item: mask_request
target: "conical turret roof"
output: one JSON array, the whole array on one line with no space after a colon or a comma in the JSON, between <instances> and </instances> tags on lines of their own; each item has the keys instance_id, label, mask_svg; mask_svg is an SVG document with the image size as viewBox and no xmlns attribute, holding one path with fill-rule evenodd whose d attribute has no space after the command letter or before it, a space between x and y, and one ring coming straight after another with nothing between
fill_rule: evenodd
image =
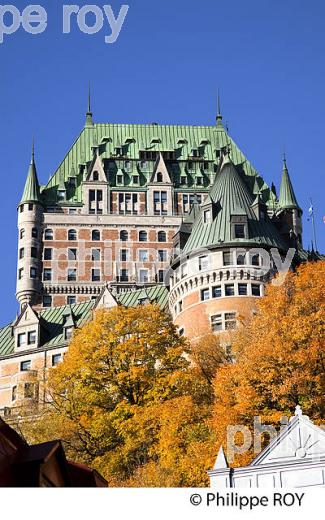
<instances>
[{"instance_id":1,"label":"conical turret roof","mask_svg":"<svg viewBox=\"0 0 325 520\"><path fill-rule=\"evenodd\" d=\"M257 217L252 207L255 198L250 191L243 178L236 169L228 154L224 158L221 168L209 193L209 198L213 203L213 218L207 222L204 222L204 204L193 225L193 229L184 249L186 253L203 248L224 245L241 245L245 243L260 246L264 246L276 247L282 250L285 246L278 232L270 220L265 212L262 219ZM245 238L234 238L231 222L232 218L237 216L245 216L247 220L248 234Z\"/></svg>"},{"instance_id":2,"label":"conical turret roof","mask_svg":"<svg viewBox=\"0 0 325 520\"><path fill-rule=\"evenodd\" d=\"M32 155L27 177L25 185L23 194L21 199L20 204L25 203L30 203L32 202L41 203L40 189L37 174L35 162L34 151L34 147L33 145Z\"/></svg>"},{"instance_id":3,"label":"conical turret roof","mask_svg":"<svg viewBox=\"0 0 325 520\"><path fill-rule=\"evenodd\" d=\"M284 158L283 164L283 168L282 179L280 188L279 205L280 209L300 209L295 195L289 174L287 167L286 161Z\"/></svg>"}]
</instances>

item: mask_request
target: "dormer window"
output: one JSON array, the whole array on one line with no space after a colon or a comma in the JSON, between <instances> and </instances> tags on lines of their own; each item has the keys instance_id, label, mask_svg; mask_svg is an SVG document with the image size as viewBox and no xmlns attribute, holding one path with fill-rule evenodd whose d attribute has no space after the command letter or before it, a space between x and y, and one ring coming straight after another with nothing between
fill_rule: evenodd
<instances>
[{"instance_id":1,"label":"dormer window","mask_svg":"<svg viewBox=\"0 0 325 520\"><path fill-rule=\"evenodd\" d=\"M246 237L245 230L245 225L243 224L235 224L234 228L235 234L235 238L241 239Z\"/></svg>"},{"instance_id":2,"label":"dormer window","mask_svg":"<svg viewBox=\"0 0 325 520\"><path fill-rule=\"evenodd\" d=\"M58 201L64 201L66 198L66 191L64 190L58 190L57 195Z\"/></svg>"},{"instance_id":3,"label":"dormer window","mask_svg":"<svg viewBox=\"0 0 325 520\"><path fill-rule=\"evenodd\" d=\"M17 347L22 347L26 345L26 333L19 333L17 337Z\"/></svg>"},{"instance_id":4,"label":"dormer window","mask_svg":"<svg viewBox=\"0 0 325 520\"><path fill-rule=\"evenodd\" d=\"M123 185L123 176L124 175L120 174L116 176L116 183L119 185Z\"/></svg>"},{"instance_id":5,"label":"dormer window","mask_svg":"<svg viewBox=\"0 0 325 520\"><path fill-rule=\"evenodd\" d=\"M70 340L72 336L74 327L72 326L68 326L70 327L65 327L64 330L64 339L66 340Z\"/></svg>"},{"instance_id":6,"label":"dormer window","mask_svg":"<svg viewBox=\"0 0 325 520\"><path fill-rule=\"evenodd\" d=\"M206 209L208 210L204 210L203 215L204 224L205 223L211 223L212 219L212 213L210 209Z\"/></svg>"},{"instance_id":7,"label":"dormer window","mask_svg":"<svg viewBox=\"0 0 325 520\"><path fill-rule=\"evenodd\" d=\"M193 157L197 157L199 156L199 152L197 148L193 148L192 151L192 155Z\"/></svg>"},{"instance_id":8,"label":"dormer window","mask_svg":"<svg viewBox=\"0 0 325 520\"><path fill-rule=\"evenodd\" d=\"M180 184L182 185L186 185L187 183L187 176L183 175L180 177Z\"/></svg>"},{"instance_id":9,"label":"dormer window","mask_svg":"<svg viewBox=\"0 0 325 520\"><path fill-rule=\"evenodd\" d=\"M138 185L139 183L139 177L138 175L134 175L133 178L133 184L134 184Z\"/></svg>"},{"instance_id":10,"label":"dormer window","mask_svg":"<svg viewBox=\"0 0 325 520\"><path fill-rule=\"evenodd\" d=\"M157 175L157 183L162 183L163 181L163 174L160 172L158 172Z\"/></svg>"},{"instance_id":11,"label":"dormer window","mask_svg":"<svg viewBox=\"0 0 325 520\"><path fill-rule=\"evenodd\" d=\"M116 156L117 155L122 155L123 151L122 147L120 146L119 146L115 147Z\"/></svg>"},{"instance_id":12,"label":"dormer window","mask_svg":"<svg viewBox=\"0 0 325 520\"><path fill-rule=\"evenodd\" d=\"M28 345L32 345L36 343L36 331L32 331L28 332Z\"/></svg>"},{"instance_id":13,"label":"dormer window","mask_svg":"<svg viewBox=\"0 0 325 520\"><path fill-rule=\"evenodd\" d=\"M131 162L129 161L125 161L124 166L125 171L129 172L129 170L130 172L132 168L131 166Z\"/></svg>"},{"instance_id":14,"label":"dormer window","mask_svg":"<svg viewBox=\"0 0 325 520\"><path fill-rule=\"evenodd\" d=\"M196 184L199 185L203 185L203 178L201 177L197 177L196 180Z\"/></svg>"},{"instance_id":15,"label":"dormer window","mask_svg":"<svg viewBox=\"0 0 325 520\"><path fill-rule=\"evenodd\" d=\"M98 181L99 179L99 175L98 171L94 171L93 174L93 181Z\"/></svg>"},{"instance_id":16,"label":"dormer window","mask_svg":"<svg viewBox=\"0 0 325 520\"><path fill-rule=\"evenodd\" d=\"M77 185L77 181L76 177L69 177L68 181L70 186L75 188Z\"/></svg>"}]
</instances>

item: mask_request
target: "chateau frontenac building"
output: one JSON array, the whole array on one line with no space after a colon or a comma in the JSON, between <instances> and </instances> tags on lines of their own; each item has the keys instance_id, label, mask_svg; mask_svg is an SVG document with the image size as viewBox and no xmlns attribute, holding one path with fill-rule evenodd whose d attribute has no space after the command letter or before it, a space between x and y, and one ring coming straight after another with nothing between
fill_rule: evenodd
<instances>
[{"instance_id":1,"label":"chateau frontenac building","mask_svg":"<svg viewBox=\"0 0 325 520\"><path fill-rule=\"evenodd\" d=\"M89 105L84 128L46 185L40 185L33 151L24 191L18 207L18 239L17 298L21 311L14 321L0 330L0 409L10 410L29 403L31 399L46 400L45 380L48 368L60 362L74 329L89 320L97 307L132 306L154 302L170 313L181 334L194 339L211 330L224 333L238 326L242 317L254 311L256 299L263 296L266 283L272 278L286 257L294 264L309 258L302 246L302 211L296 199L285 160L278 197L274 185L269 187L236 145L223 125L220 109L214 126L178 126L107 124L95 124Z\"/></svg>"}]
</instances>

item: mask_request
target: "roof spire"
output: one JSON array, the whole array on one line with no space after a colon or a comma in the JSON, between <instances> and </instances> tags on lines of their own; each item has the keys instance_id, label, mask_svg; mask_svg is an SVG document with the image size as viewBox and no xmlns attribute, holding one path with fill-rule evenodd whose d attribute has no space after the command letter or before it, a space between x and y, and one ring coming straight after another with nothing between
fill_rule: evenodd
<instances>
[{"instance_id":1,"label":"roof spire","mask_svg":"<svg viewBox=\"0 0 325 520\"><path fill-rule=\"evenodd\" d=\"M86 113L86 126L93 126L93 120L92 118L93 114L91 110L91 85L89 80L88 93L88 109Z\"/></svg>"},{"instance_id":2,"label":"roof spire","mask_svg":"<svg viewBox=\"0 0 325 520\"><path fill-rule=\"evenodd\" d=\"M24 190L20 204L24 203L35 202L41 204L40 188L36 170L35 159L35 142L33 137L32 146L32 151L30 164Z\"/></svg>"},{"instance_id":3,"label":"roof spire","mask_svg":"<svg viewBox=\"0 0 325 520\"><path fill-rule=\"evenodd\" d=\"M288 170L286 160L286 155L284 152L283 157L283 165L281 185L280 188L279 205L281 209L300 209L297 201L291 181Z\"/></svg>"},{"instance_id":4,"label":"roof spire","mask_svg":"<svg viewBox=\"0 0 325 520\"><path fill-rule=\"evenodd\" d=\"M222 120L223 118L221 112L220 97L220 93L218 88L217 99L217 115L216 119L217 123L217 126L222 125Z\"/></svg>"}]
</instances>

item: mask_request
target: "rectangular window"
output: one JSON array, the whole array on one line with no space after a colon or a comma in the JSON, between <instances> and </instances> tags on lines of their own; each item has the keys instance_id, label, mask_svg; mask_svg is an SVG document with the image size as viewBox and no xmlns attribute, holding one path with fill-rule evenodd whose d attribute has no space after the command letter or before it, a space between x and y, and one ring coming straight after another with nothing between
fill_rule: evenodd
<instances>
[{"instance_id":1,"label":"rectangular window","mask_svg":"<svg viewBox=\"0 0 325 520\"><path fill-rule=\"evenodd\" d=\"M234 296L235 292L234 291L234 284L226 284L225 287L225 295L228 296Z\"/></svg>"},{"instance_id":2,"label":"rectangular window","mask_svg":"<svg viewBox=\"0 0 325 520\"><path fill-rule=\"evenodd\" d=\"M24 346L26 343L26 333L21 333L19 334L18 335L17 346L20 347Z\"/></svg>"},{"instance_id":3,"label":"rectangular window","mask_svg":"<svg viewBox=\"0 0 325 520\"><path fill-rule=\"evenodd\" d=\"M222 326L222 316L221 314L217 314L212 316L211 317L211 325L212 331L221 331L223 327Z\"/></svg>"},{"instance_id":4,"label":"rectangular window","mask_svg":"<svg viewBox=\"0 0 325 520\"><path fill-rule=\"evenodd\" d=\"M89 213L92 214L102 214L103 212L103 194L102 190L89 190L89 201L88 199L89 205Z\"/></svg>"},{"instance_id":5,"label":"rectangular window","mask_svg":"<svg viewBox=\"0 0 325 520\"><path fill-rule=\"evenodd\" d=\"M241 296L247 295L247 284L238 284L238 294Z\"/></svg>"},{"instance_id":6,"label":"rectangular window","mask_svg":"<svg viewBox=\"0 0 325 520\"><path fill-rule=\"evenodd\" d=\"M21 280L23 278L24 268L20 268L18 271L18 279Z\"/></svg>"},{"instance_id":7,"label":"rectangular window","mask_svg":"<svg viewBox=\"0 0 325 520\"><path fill-rule=\"evenodd\" d=\"M120 174L116 176L116 183L119 185L123 185L123 175Z\"/></svg>"},{"instance_id":8,"label":"rectangular window","mask_svg":"<svg viewBox=\"0 0 325 520\"><path fill-rule=\"evenodd\" d=\"M64 330L64 339L66 340L70 340L72 336L73 332L73 327L71 326L69 327L65 327Z\"/></svg>"},{"instance_id":9,"label":"rectangular window","mask_svg":"<svg viewBox=\"0 0 325 520\"><path fill-rule=\"evenodd\" d=\"M232 330L236 328L236 313L225 313L225 329L228 330Z\"/></svg>"},{"instance_id":10,"label":"rectangular window","mask_svg":"<svg viewBox=\"0 0 325 520\"><path fill-rule=\"evenodd\" d=\"M69 281L73 282L77 280L77 269L68 269L68 272L67 277L68 281Z\"/></svg>"},{"instance_id":11,"label":"rectangular window","mask_svg":"<svg viewBox=\"0 0 325 520\"><path fill-rule=\"evenodd\" d=\"M43 298L43 307L46 307L47 308L52 306L52 296L48 295L44 295Z\"/></svg>"},{"instance_id":12,"label":"rectangular window","mask_svg":"<svg viewBox=\"0 0 325 520\"><path fill-rule=\"evenodd\" d=\"M232 252L223 252L223 265L226 266L232 265L233 262L232 257Z\"/></svg>"},{"instance_id":13,"label":"rectangular window","mask_svg":"<svg viewBox=\"0 0 325 520\"><path fill-rule=\"evenodd\" d=\"M38 238L38 229L36 228L32 228L32 232L31 234L32 238Z\"/></svg>"},{"instance_id":14,"label":"rectangular window","mask_svg":"<svg viewBox=\"0 0 325 520\"><path fill-rule=\"evenodd\" d=\"M121 249L120 252L120 261L123 262L128 262L129 260L129 250L127 249Z\"/></svg>"},{"instance_id":15,"label":"rectangular window","mask_svg":"<svg viewBox=\"0 0 325 520\"><path fill-rule=\"evenodd\" d=\"M25 229L21 229L20 232L20 239L23 239L25 235Z\"/></svg>"},{"instance_id":16,"label":"rectangular window","mask_svg":"<svg viewBox=\"0 0 325 520\"><path fill-rule=\"evenodd\" d=\"M186 277L188 273L187 265L186 263L182 265L181 266L181 278L185 278Z\"/></svg>"},{"instance_id":17,"label":"rectangular window","mask_svg":"<svg viewBox=\"0 0 325 520\"><path fill-rule=\"evenodd\" d=\"M52 249L50 248L45 248L44 251L44 260L52 260Z\"/></svg>"},{"instance_id":18,"label":"rectangular window","mask_svg":"<svg viewBox=\"0 0 325 520\"><path fill-rule=\"evenodd\" d=\"M100 281L101 277L101 274L100 269L92 269L92 281Z\"/></svg>"},{"instance_id":19,"label":"rectangular window","mask_svg":"<svg viewBox=\"0 0 325 520\"><path fill-rule=\"evenodd\" d=\"M25 361L22 361L20 364L20 371L29 371L31 368L31 361L29 360Z\"/></svg>"},{"instance_id":20,"label":"rectangular window","mask_svg":"<svg viewBox=\"0 0 325 520\"><path fill-rule=\"evenodd\" d=\"M167 260L167 251L165 250L158 250L158 261L161 262L166 262Z\"/></svg>"},{"instance_id":21,"label":"rectangular window","mask_svg":"<svg viewBox=\"0 0 325 520\"><path fill-rule=\"evenodd\" d=\"M23 259L24 257L24 248L20 248L19 253L19 259Z\"/></svg>"},{"instance_id":22,"label":"rectangular window","mask_svg":"<svg viewBox=\"0 0 325 520\"><path fill-rule=\"evenodd\" d=\"M209 288L206 288L201 290L201 301L204 301L209 299L210 297L210 293Z\"/></svg>"},{"instance_id":23,"label":"rectangular window","mask_svg":"<svg viewBox=\"0 0 325 520\"><path fill-rule=\"evenodd\" d=\"M208 256L203 256L199 258L199 269L200 271L204 271L208 270L209 263L209 259Z\"/></svg>"},{"instance_id":24,"label":"rectangular window","mask_svg":"<svg viewBox=\"0 0 325 520\"><path fill-rule=\"evenodd\" d=\"M68 260L71 261L76 261L77 259L77 249L72 248L74 249L69 248L68 251Z\"/></svg>"},{"instance_id":25,"label":"rectangular window","mask_svg":"<svg viewBox=\"0 0 325 520\"><path fill-rule=\"evenodd\" d=\"M139 261L142 262L148 262L148 250L139 250Z\"/></svg>"},{"instance_id":26,"label":"rectangular window","mask_svg":"<svg viewBox=\"0 0 325 520\"><path fill-rule=\"evenodd\" d=\"M244 253L240 253L238 254L237 255L237 265L245 265L246 263L246 254Z\"/></svg>"},{"instance_id":27,"label":"rectangular window","mask_svg":"<svg viewBox=\"0 0 325 520\"><path fill-rule=\"evenodd\" d=\"M133 184L139 184L139 177L138 175L134 175L133 178Z\"/></svg>"},{"instance_id":28,"label":"rectangular window","mask_svg":"<svg viewBox=\"0 0 325 520\"><path fill-rule=\"evenodd\" d=\"M36 279L37 277L37 269L35 267L31 267L30 270L30 278L32 279Z\"/></svg>"},{"instance_id":29,"label":"rectangular window","mask_svg":"<svg viewBox=\"0 0 325 520\"><path fill-rule=\"evenodd\" d=\"M52 355L52 367L56 366L61 362L61 358L62 358L61 354L56 354Z\"/></svg>"},{"instance_id":30,"label":"rectangular window","mask_svg":"<svg viewBox=\"0 0 325 520\"><path fill-rule=\"evenodd\" d=\"M158 270L158 281L159 283L163 283L164 281L164 275L165 271L163 270Z\"/></svg>"},{"instance_id":31,"label":"rectangular window","mask_svg":"<svg viewBox=\"0 0 325 520\"><path fill-rule=\"evenodd\" d=\"M35 384L33 383L25 383L24 386L24 398L29 398L31 399L35 397Z\"/></svg>"},{"instance_id":32,"label":"rectangular window","mask_svg":"<svg viewBox=\"0 0 325 520\"><path fill-rule=\"evenodd\" d=\"M15 401L17 398L17 386L13 386L12 389L12 401Z\"/></svg>"},{"instance_id":33,"label":"rectangular window","mask_svg":"<svg viewBox=\"0 0 325 520\"><path fill-rule=\"evenodd\" d=\"M36 331L32 331L28 332L28 344L31 345L36 343Z\"/></svg>"},{"instance_id":34,"label":"rectangular window","mask_svg":"<svg viewBox=\"0 0 325 520\"><path fill-rule=\"evenodd\" d=\"M120 272L120 281L123 282L128 282L129 280L129 278L128 269L121 269Z\"/></svg>"},{"instance_id":35,"label":"rectangular window","mask_svg":"<svg viewBox=\"0 0 325 520\"><path fill-rule=\"evenodd\" d=\"M205 223L211 223L212 219L212 214L210 209L206 209L208 210L204 210L203 215L204 224Z\"/></svg>"},{"instance_id":36,"label":"rectangular window","mask_svg":"<svg viewBox=\"0 0 325 520\"><path fill-rule=\"evenodd\" d=\"M146 269L140 269L139 272L139 279L140 283L147 283L149 281L148 274L148 270Z\"/></svg>"},{"instance_id":37,"label":"rectangular window","mask_svg":"<svg viewBox=\"0 0 325 520\"><path fill-rule=\"evenodd\" d=\"M76 296L70 295L68 296L67 297L67 304L70 305L74 305L76 302Z\"/></svg>"},{"instance_id":38,"label":"rectangular window","mask_svg":"<svg viewBox=\"0 0 325 520\"><path fill-rule=\"evenodd\" d=\"M36 247L31 247L31 257L33 258L37 258L37 256L38 252Z\"/></svg>"},{"instance_id":39,"label":"rectangular window","mask_svg":"<svg viewBox=\"0 0 325 520\"><path fill-rule=\"evenodd\" d=\"M154 191L154 214L157 215L167 215L167 192L165 191Z\"/></svg>"},{"instance_id":40,"label":"rectangular window","mask_svg":"<svg viewBox=\"0 0 325 520\"><path fill-rule=\"evenodd\" d=\"M101 252L100 249L92 249L92 261L100 261L101 256Z\"/></svg>"},{"instance_id":41,"label":"rectangular window","mask_svg":"<svg viewBox=\"0 0 325 520\"><path fill-rule=\"evenodd\" d=\"M51 281L52 279L52 269L48 268L44 268L43 273L43 280L46 281Z\"/></svg>"},{"instance_id":42,"label":"rectangular window","mask_svg":"<svg viewBox=\"0 0 325 520\"><path fill-rule=\"evenodd\" d=\"M217 298L222 297L222 289L220 285L218 286L216 286L212 287L212 296L213 298Z\"/></svg>"},{"instance_id":43,"label":"rectangular window","mask_svg":"<svg viewBox=\"0 0 325 520\"><path fill-rule=\"evenodd\" d=\"M75 208L69 208L69 214L77 214L77 209Z\"/></svg>"},{"instance_id":44,"label":"rectangular window","mask_svg":"<svg viewBox=\"0 0 325 520\"><path fill-rule=\"evenodd\" d=\"M31 211L33 210L34 206L33 204L28 204L28 210Z\"/></svg>"},{"instance_id":45,"label":"rectangular window","mask_svg":"<svg viewBox=\"0 0 325 520\"><path fill-rule=\"evenodd\" d=\"M252 295L255 296L259 296L261 295L260 290L260 285L256 284L252 284Z\"/></svg>"},{"instance_id":46,"label":"rectangular window","mask_svg":"<svg viewBox=\"0 0 325 520\"><path fill-rule=\"evenodd\" d=\"M178 307L178 311L181 312L182 312L183 308L183 304L182 299L180 302L179 300Z\"/></svg>"},{"instance_id":47,"label":"rectangular window","mask_svg":"<svg viewBox=\"0 0 325 520\"><path fill-rule=\"evenodd\" d=\"M245 225L243 224L235 224L235 238L245 238Z\"/></svg>"}]
</instances>

